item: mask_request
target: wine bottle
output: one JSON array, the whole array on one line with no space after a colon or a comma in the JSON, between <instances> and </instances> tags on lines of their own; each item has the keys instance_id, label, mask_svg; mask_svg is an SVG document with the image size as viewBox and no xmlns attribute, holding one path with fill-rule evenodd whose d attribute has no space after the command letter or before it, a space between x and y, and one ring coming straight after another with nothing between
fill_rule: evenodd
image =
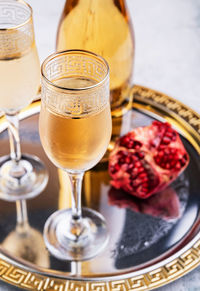
<instances>
[{"instance_id":1,"label":"wine bottle","mask_svg":"<svg viewBox=\"0 0 200 291\"><path fill-rule=\"evenodd\" d=\"M114 117L120 117L132 107L132 98L130 91L133 67L134 53L134 35L133 30L125 0L66 0L64 8L59 25L57 35L57 42L56 47L58 51L69 49L83 49L91 51L104 57L108 62L110 69L110 92L112 115Z\"/></svg>"}]
</instances>

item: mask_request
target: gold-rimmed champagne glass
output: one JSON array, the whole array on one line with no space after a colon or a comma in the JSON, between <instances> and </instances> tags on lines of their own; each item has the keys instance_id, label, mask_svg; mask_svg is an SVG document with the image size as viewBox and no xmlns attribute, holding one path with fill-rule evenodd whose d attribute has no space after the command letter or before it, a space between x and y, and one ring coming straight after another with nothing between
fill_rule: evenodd
<instances>
[{"instance_id":1,"label":"gold-rimmed champagne glass","mask_svg":"<svg viewBox=\"0 0 200 291\"><path fill-rule=\"evenodd\" d=\"M108 234L103 216L99 213L91 209L81 207L81 189L84 172L90 169L100 161L107 149L110 140L112 127L109 96L109 69L105 60L101 57L95 54L81 50L70 50L54 54L48 57L44 62L42 66L42 104L40 113L39 126L40 136L43 147L50 160L58 167L67 172L71 181L72 189L72 209L59 210L50 216L45 225L44 232L44 237L47 247L52 254L59 259L76 261L89 259L98 254L105 246L108 240Z\"/></svg>"},{"instance_id":2,"label":"gold-rimmed champagne glass","mask_svg":"<svg viewBox=\"0 0 200 291\"><path fill-rule=\"evenodd\" d=\"M40 67L38 55L35 43L32 13L32 9L27 3L22 0L0 0L0 90L0 111L4 111L8 124L10 147L10 155L1 157L0 160L0 198L10 201L23 201L23 199L31 198L37 195L43 190L46 185L48 178L46 170L42 162L37 157L29 155L21 154L19 131L19 125L18 114L20 110L32 102L37 93L40 82ZM25 205L23 202L18 206L24 209Z\"/></svg>"}]
</instances>

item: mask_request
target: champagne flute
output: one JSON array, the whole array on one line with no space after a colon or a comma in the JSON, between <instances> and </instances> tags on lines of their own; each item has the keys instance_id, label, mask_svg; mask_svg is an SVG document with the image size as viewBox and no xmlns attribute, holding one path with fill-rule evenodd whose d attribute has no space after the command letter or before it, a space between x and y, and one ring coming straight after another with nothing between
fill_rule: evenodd
<instances>
[{"instance_id":1,"label":"champagne flute","mask_svg":"<svg viewBox=\"0 0 200 291\"><path fill-rule=\"evenodd\" d=\"M104 218L101 214L91 209L81 207L81 189L84 172L98 163L106 151L110 140L112 127L109 97L109 70L107 62L101 57L93 53L81 50L70 50L50 55L42 65L42 103L39 121L39 129L41 141L44 149L50 160L58 167L66 171L71 181L72 191L72 209L59 210L50 216L45 224L44 231L44 239L47 247L52 254L59 259L76 261L89 259L98 254L105 246L108 240L108 234Z\"/></svg>"},{"instance_id":2,"label":"champagne flute","mask_svg":"<svg viewBox=\"0 0 200 291\"><path fill-rule=\"evenodd\" d=\"M0 111L4 112L8 123L8 127L10 146L10 156L4 156L0 158L0 198L10 201L16 201L31 198L37 195L43 190L47 183L48 177L46 170L43 164L37 157L29 155L21 154L20 140L18 126L19 128L19 121L18 114L20 110L32 102L38 91L40 80L40 67L39 60L35 43L34 34L32 14L32 8L22 0L1 0L0 3L0 91Z\"/></svg>"}]
</instances>

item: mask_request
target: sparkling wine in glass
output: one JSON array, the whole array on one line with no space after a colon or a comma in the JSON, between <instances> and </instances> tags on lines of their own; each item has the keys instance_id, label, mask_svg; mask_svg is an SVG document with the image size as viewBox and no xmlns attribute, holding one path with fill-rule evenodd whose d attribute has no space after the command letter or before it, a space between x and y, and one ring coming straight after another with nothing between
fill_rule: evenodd
<instances>
[{"instance_id":1,"label":"sparkling wine in glass","mask_svg":"<svg viewBox=\"0 0 200 291\"><path fill-rule=\"evenodd\" d=\"M47 247L52 254L58 258L68 260L85 260L93 257L99 253L105 246L108 240L108 234L103 216L99 213L91 209L81 207L81 189L83 176L85 171L90 169L100 161L107 149L110 140L112 128L111 115L109 97L109 69L105 60L101 57L95 54L81 50L70 50L54 54L48 57L44 62L42 66L42 103L39 122L39 128L41 141L47 155L54 164L67 172L71 181L72 189L72 209L59 210L50 216L45 225L44 232L44 237Z\"/></svg>"},{"instance_id":2,"label":"sparkling wine in glass","mask_svg":"<svg viewBox=\"0 0 200 291\"><path fill-rule=\"evenodd\" d=\"M16 201L34 197L40 193L46 185L48 179L48 175L42 162L37 157L29 155L21 155L20 141L18 127L19 125L18 114L21 109L30 104L36 95L40 84L40 67L39 60L35 43L32 14L32 9L28 4L20 0L1 0L0 3L0 91L0 111L4 112L8 123L8 127L10 146L10 155L1 157L0 160L0 198L11 201Z\"/></svg>"}]
</instances>

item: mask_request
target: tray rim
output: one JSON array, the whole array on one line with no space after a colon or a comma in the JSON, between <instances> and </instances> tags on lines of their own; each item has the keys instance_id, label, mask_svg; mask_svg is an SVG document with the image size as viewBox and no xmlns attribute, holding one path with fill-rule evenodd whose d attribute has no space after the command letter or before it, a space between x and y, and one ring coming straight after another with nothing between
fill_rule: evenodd
<instances>
[{"instance_id":1,"label":"tray rim","mask_svg":"<svg viewBox=\"0 0 200 291\"><path fill-rule=\"evenodd\" d=\"M12 256L4 252L0 252L0 279L8 283L16 286L22 289L37 290L54 290L62 291L66 290L77 291L93 290L104 291L131 290L151 290L160 287L181 277L195 268L200 265L200 232L198 232L194 238L176 253L153 265L146 267L141 270L118 275L95 278L84 278L80 279L64 276L55 271L50 274L46 271L41 271L42 268L25 265L17 261L13 262ZM142 110L142 105L146 105L146 111L161 117L170 122L182 132L189 140L200 155L200 114L199 114L179 101L160 92L143 86L135 85L132 89L132 93L135 101L132 107ZM30 105L20 113L20 119L24 119L30 115L37 113L40 105L40 101L36 101ZM6 128L5 118L0 118L0 131Z\"/></svg>"}]
</instances>

